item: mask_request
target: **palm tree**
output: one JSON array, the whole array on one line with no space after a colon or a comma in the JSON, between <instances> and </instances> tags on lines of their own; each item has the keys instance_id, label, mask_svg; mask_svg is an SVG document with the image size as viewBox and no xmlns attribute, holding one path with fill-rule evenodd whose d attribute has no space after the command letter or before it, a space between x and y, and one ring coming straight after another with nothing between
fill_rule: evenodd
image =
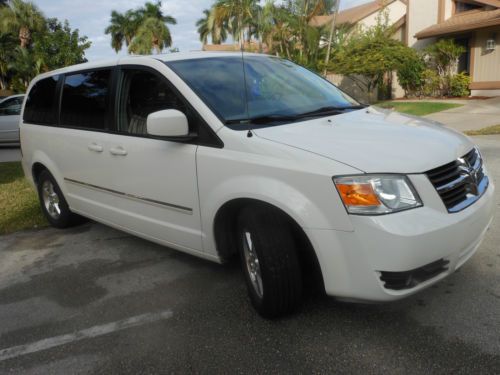
<instances>
[{"instance_id":1,"label":"palm tree","mask_svg":"<svg viewBox=\"0 0 500 375\"><path fill-rule=\"evenodd\" d=\"M281 56L285 56L289 59L292 59L291 51L296 40L296 29L297 19L286 6L276 6L273 1L268 1L264 7L262 13L262 20L260 29L262 34L263 39L267 45L271 53L277 52Z\"/></svg>"},{"instance_id":2,"label":"palm tree","mask_svg":"<svg viewBox=\"0 0 500 375\"><path fill-rule=\"evenodd\" d=\"M167 24L177 24L176 19L168 15L164 15L161 9L162 3L160 0L155 3L147 2L142 8L138 8L135 13L140 21L135 37L133 38L129 47L129 52L139 54L149 54L153 49L159 54L164 48L172 46L172 39L170 31Z\"/></svg>"},{"instance_id":3,"label":"palm tree","mask_svg":"<svg viewBox=\"0 0 500 375\"><path fill-rule=\"evenodd\" d=\"M214 21L214 11L208 9L203 10L204 18L199 19L196 24L198 33L200 37L200 41L205 45L206 45L208 41L208 37L211 37L212 43L215 44L220 44L226 40L228 32L228 28L226 24L216 25Z\"/></svg>"},{"instance_id":4,"label":"palm tree","mask_svg":"<svg viewBox=\"0 0 500 375\"><path fill-rule=\"evenodd\" d=\"M0 90L7 90L7 81L9 73L9 64L13 57L13 52L15 48L15 40L11 34L4 33L0 35Z\"/></svg>"},{"instance_id":5,"label":"palm tree","mask_svg":"<svg viewBox=\"0 0 500 375\"><path fill-rule=\"evenodd\" d=\"M204 44L202 45L206 45L208 41L208 37L211 35L209 26L211 13L212 12L208 9L203 10L204 18L199 19L196 23L197 31L199 35L200 39L200 41Z\"/></svg>"},{"instance_id":6,"label":"palm tree","mask_svg":"<svg viewBox=\"0 0 500 375\"><path fill-rule=\"evenodd\" d=\"M42 31L45 27L45 20L43 15L39 9L32 3L21 0L11 0L8 6L0 8L0 31L8 33L17 33L20 43L20 47L23 49L27 48L30 44L32 39L32 32L37 31Z\"/></svg>"},{"instance_id":7,"label":"palm tree","mask_svg":"<svg viewBox=\"0 0 500 375\"><path fill-rule=\"evenodd\" d=\"M161 20L154 18L147 18L138 29L136 37L132 41L129 47L129 52L135 54L150 54L153 49L156 53L160 53L163 49L172 45L172 40L169 28Z\"/></svg>"},{"instance_id":8,"label":"palm tree","mask_svg":"<svg viewBox=\"0 0 500 375\"><path fill-rule=\"evenodd\" d=\"M224 25L229 25L235 40L239 41L241 48L244 44L245 38L245 31L247 31L247 37L250 39L255 22L259 17L259 8L258 4L259 0L217 0L213 7L214 17L214 24L223 29Z\"/></svg>"},{"instance_id":9,"label":"palm tree","mask_svg":"<svg viewBox=\"0 0 500 375\"><path fill-rule=\"evenodd\" d=\"M11 61L8 66L9 70L15 74L13 78L18 81L18 87L24 87L25 90L28 86L30 81L36 76L42 72L44 63L42 58L35 56L32 52L31 54L29 49L18 46L15 52L15 60Z\"/></svg>"},{"instance_id":10,"label":"palm tree","mask_svg":"<svg viewBox=\"0 0 500 375\"><path fill-rule=\"evenodd\" d=\"M143 8L137 8L136 12L139 18L143 20L150 18L154 18L159 20L166 24L171 24L175 25L177 22L174 17L168 15L164 15L161 9L162 5L162 1L158 0L156 3L146 2Z\"/></svg>"},{"instance_id":11,"label":"palm tree","mask_svg":"<svg viewBox=\"0 0 500 375\"><path fill-rule=\"evenodd\" d=\"M139 20L136 13L131 10L124 13L120 13L116 11L112 11L111 16L110 24L105 30L105 34L111 34L111 44L113 49L118 53L122 49L124 41L127 47L128 47L136 33L139 26Z\"/></svg>"}]
</instances>

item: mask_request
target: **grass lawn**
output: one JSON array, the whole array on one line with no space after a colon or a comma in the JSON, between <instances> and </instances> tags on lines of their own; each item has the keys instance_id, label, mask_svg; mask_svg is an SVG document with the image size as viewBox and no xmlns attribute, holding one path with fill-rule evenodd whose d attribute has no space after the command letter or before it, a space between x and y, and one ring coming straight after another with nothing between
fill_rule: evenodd
<instances>
[{"instance_id":1,"label":"grass lawn","mask_svg":"<svg viewBox=\"0 0 500 375\"><path fill-rule=\"evenodd\" d=\"M476 135L489 135L500 134L500 125L494 125L496 126L492 126L477 130L473 130L465 131L465 134L473 136Z\"/></svg>"},{"instance_id":2,"label":"grass lawn","mask_svg":"<svg viewBox=\"0 0 500 375\"><path fill-rule=\"evenodd\" d=\"M48 224L41 211L38 201L38 197L36 193L25 179L20 162L14 162L12 163L0 163L0 235L2 235L20 230L46 226Z\"/></svg>"},{"instance_id":3,"label":"grass lawn","mask_svg":"<svg viewBox=\"0 0 500 375\"><path fill-rule=\"evenodd\" d=\"M384 108L390 108L402 113L410 114L411 115L422 116L446 110L463 106L462 104L449 103L435 102L406 102L391 101L387 102L382 102L375 105Z\"/></svg>"}]
</instances>

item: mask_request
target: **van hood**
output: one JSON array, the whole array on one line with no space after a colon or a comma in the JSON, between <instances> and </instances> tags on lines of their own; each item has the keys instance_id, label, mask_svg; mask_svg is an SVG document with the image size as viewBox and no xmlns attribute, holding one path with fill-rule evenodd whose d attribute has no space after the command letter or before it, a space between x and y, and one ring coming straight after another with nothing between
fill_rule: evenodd
<instances>
[{"instance_id":1,"label":"van hood","mask_svg":"<svg viewBox=\"0 0 500 375\"><path fill-rule=\"evenodd\" d=\"M371 107L342 114L285 125L255 129L254 133L259 137L324 156L368 173L421 173L448 163L466 154L473 147L473 143L464 135L433 121L392 111Z\"/></svg>"}]
</instances>

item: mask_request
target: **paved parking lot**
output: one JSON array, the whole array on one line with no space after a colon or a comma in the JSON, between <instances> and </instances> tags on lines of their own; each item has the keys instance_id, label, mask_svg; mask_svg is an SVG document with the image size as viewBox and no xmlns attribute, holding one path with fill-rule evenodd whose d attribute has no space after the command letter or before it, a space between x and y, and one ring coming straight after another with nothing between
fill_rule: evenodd
<instances>
[{"instance_id":1,"label":"paved parking lot","mask_svg":"<svg viewBox=\"0 0 500 375\"><path fill-rule=\"evenodd\" d=\"M51 229L0 237L0 373L26 374L141 373L376 373L427 374L431 373L498 374L500 370L500 224L498 217L477 254L458 272L434 287L404 301L381 305L363 305L340 303L330 298L309 297L298 314L278 321L266 321L257 316L248 303L243 279L236 265L220 266L167 249L95 223L63 231ZM500 137L478 138L493 178L500 182ZM497 204L500 208L500 189L497 189Z\"/></svg>"}]
</instances>

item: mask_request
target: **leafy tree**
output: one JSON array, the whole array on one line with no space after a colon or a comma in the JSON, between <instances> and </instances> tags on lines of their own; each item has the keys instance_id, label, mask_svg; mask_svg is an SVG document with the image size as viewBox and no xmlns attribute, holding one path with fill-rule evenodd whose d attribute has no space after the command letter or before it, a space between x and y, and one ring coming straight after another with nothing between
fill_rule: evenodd
<instances>
[{"instance_id":1,"label":"leafy tree","mask_svg":"<svg viewBox=\"0 0 500 375\"><path fill-rule=\"evenodd\" d=\"M350 77L360 88L371 92L378 85L383 86L385 82L385 78L392 76L392 72L399 71L404 64L410 59L415 58L415 51L401 42L391 38L394 32L393 28L388 26L388 13L385 11L378 14L377 25L365 30L359 30L350 37L345 45L334 52L332 60L327 70Z\"/></svg>"},{"instance_id":2,"label":"leafy tree","mask_svg":"<svg viewBox=\"0 0 500 375\"><path fill-rule=\"evenodd\" d=\"M7 6L0 6L0 90L11 89L15 91L23 92L34 77L43 72L78 63L85 61L85 50L91 46L86 37L81 37L78 30L72 30L66 20L63 24L55 18L45 19L40 11L32 3L21 0L12 0L7 2Z\"/></svg>"},{"instance_id":3,"label":"leafy tree","mask_svg":"<svg viewBox=\"0 0 500 375\"><path fill-rule=\"evenodd\" d=\"M35 35L33 46L33 55L41 62L43 71L52 70L66 66L85 62L85 50L91 46L91 43L86 36L80 36L78 29L72 30L67 20L62 23L56 18L47 19L47 30L46 32Z\"/></svg>"},{"instance_id":4,"label":"leafy tree","mask_svg":"<svg viewBox=\"0 0 500 375\"><path fill-rule=\"evenodd\" d=\"M44 17L40 10L32 3L21 0L11 0L6 7L0 7L0 31L4 33L17 33L21 48L26 48L32 43L32 33L43 30L45 26Z\"/></svg>"}]
</instances>

